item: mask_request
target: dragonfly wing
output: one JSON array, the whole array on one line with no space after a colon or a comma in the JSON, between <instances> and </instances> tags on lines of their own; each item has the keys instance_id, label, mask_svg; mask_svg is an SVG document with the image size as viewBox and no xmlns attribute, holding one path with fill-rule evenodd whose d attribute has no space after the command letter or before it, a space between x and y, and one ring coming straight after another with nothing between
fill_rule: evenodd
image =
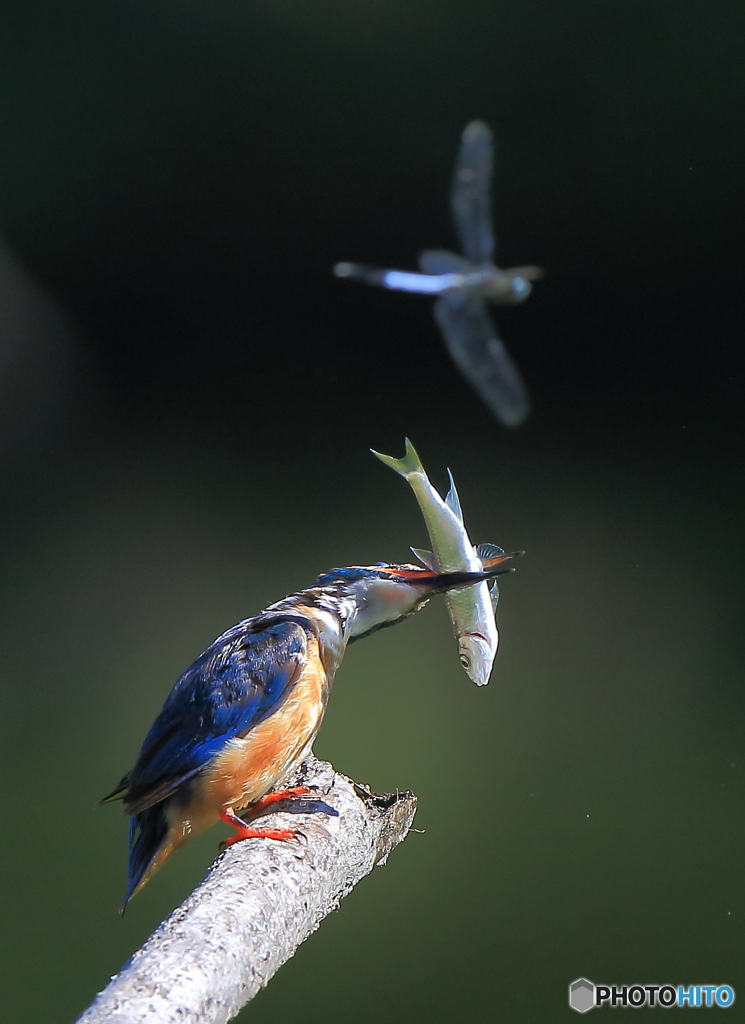
<instances>
[{"instance_id":1,"label":"dragonfly wing","mask_svg":"<svg viewBox=\"0 0 745 1024\"><path fill-rule=\"evenodd\" d=\"M492 228L491 205L492 149L492 133L488 126L480 121L473 121L467 125L463 133L461 146L456 162L451 199L453 216L463 253L472 261L478 263L493 261L495 244Z\"/></svg>"},{"instance_id":2,"label":"dragonfly wing","mask_svg":"<svg viewBox=\"0 0 745 1024\"><path fill-rule=\"evenodd\" d=\"M524 421L530 412L530 404L523 380L495 329L483 298L469 294L452 293L437 299L434 308L435 318L441 330L449 353L464 376L504 426L517 427Z\"/></svg>"},{"instance_id":3,"label":"dragonfly wing","mask_svg":"<svg viewBox=\"0 0 745 1024\"><path fill-rule=\"evenodd\" d=\"M468 274L474 270L473 264L461 256L446 250L426 250L420 253L418 261L420 270L426 275L459 274Z\"/></svg>"}]
</instances>

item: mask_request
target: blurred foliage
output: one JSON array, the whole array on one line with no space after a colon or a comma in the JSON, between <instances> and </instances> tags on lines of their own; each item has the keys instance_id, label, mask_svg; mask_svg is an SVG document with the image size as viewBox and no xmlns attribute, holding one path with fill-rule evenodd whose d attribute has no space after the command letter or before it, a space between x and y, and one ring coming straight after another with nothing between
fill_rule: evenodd
<instances>
[{"instance_id":1,"label":"blurred foliage","mask_svg":"<svg viewBox=\"0 0 745 1024\"><path fill-rule=\"evenodd\" d=\"M202 876L222 836L218 828L188 844L117 920L125 867L126 821L95 804L131 764L145 732L178 674L222 630L333 566L404 557L427 538L409 489L366 454L369 446L396 453L410 434L437 484L452 467L473 537L529 552L502 587L500 650L491 686L480 692L462 674L444 610L436 601L411 621L352 647L342 665L316 753L379 791L414 788L420 799L417 833L353 893L244 1014L260 1022L497 1019L521 1024L568 1019L567 984L582 974L600 983L726 983L743 990L742 492L742 150L733 127L743 114L742 6L724 2L443 0L439 3L159 0L142 3L33 0L0 13L2 103L0 223L14 250L70 318L86 373L73 424L66 411L0 458L2 715L0 729L5 796L2 991L8 1020L68 1022ZM500 312L499 323L531 386L537 412L521 432L504 432L477 403L444 355L426 301L345 286L329 274L340 258L412 266L419 247L453 244L446 197L459 130L476 115L494 124L498 141L497 219L503 263L539 262L550 271L524 309Z\"/></svg>"}]
</instances>

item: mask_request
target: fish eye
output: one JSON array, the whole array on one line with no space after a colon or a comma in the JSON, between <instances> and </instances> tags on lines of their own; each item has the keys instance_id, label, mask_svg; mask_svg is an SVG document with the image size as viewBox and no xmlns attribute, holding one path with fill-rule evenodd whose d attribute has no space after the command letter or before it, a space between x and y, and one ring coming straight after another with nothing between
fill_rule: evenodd
<instances>
[{"instance_id":1,"label":"fish eye","mask_svg":"<svg viewBox=\"0 0 745 1024\"><path fill-rule=\"evenodd\" d=\"M470 660L468 656L461 654L460 659L461 665L466 669L470 669Z\"/></svg>"}]
</instances>

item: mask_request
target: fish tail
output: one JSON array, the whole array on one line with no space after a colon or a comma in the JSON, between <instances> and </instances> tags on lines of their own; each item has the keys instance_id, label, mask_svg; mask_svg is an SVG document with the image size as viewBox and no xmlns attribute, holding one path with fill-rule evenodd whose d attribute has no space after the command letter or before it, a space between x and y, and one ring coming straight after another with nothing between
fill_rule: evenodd
<instances>
[{"instance_id":1,"label":"fish tail","mask_svg":"<svg viewBox=\"0 0 745 1024\"><path fill-rule=\"evenodd\" d=\"M119 912L123 914L129 901L147 882L162 865L174 850L183 844L184 838L177 830L169 826L163 801L131 817L129 835L130 852L127 889Z\"/></svg>"},{"instance_id":2,"label":"fish tail","mask_svg":"<svg viewBox=\"0 0 745 1024\"><path fill-rule=\"evenodd\" d=\"M410 475L417 474L426 475L420 459L410 440L406 437L405 442L405 454L403 459L396 459L390 456L385 455L371 449L372 453L385 464L407 479Z\"/></svg>"}]
</instances>

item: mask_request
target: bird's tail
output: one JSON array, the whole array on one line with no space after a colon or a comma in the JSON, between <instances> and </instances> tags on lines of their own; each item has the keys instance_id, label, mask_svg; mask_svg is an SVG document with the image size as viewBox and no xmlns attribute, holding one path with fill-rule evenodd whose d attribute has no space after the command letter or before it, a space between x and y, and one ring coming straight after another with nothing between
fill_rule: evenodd
<instances>
[{"instance_id":1,"label":"bird's tail","mask_svg":"<svg viewBox=\"0 0 745 1024\"><path fill-rule=\"evenodd\" d=\"M164 803L161 802L142 811L131 817L129 835L130 852L127 890L119 911L123 914L130 899L140 890L171 854L176 849L184 843L185 837L176 829L170 827L166 815Z\"/></svg>"}]
</instances>

